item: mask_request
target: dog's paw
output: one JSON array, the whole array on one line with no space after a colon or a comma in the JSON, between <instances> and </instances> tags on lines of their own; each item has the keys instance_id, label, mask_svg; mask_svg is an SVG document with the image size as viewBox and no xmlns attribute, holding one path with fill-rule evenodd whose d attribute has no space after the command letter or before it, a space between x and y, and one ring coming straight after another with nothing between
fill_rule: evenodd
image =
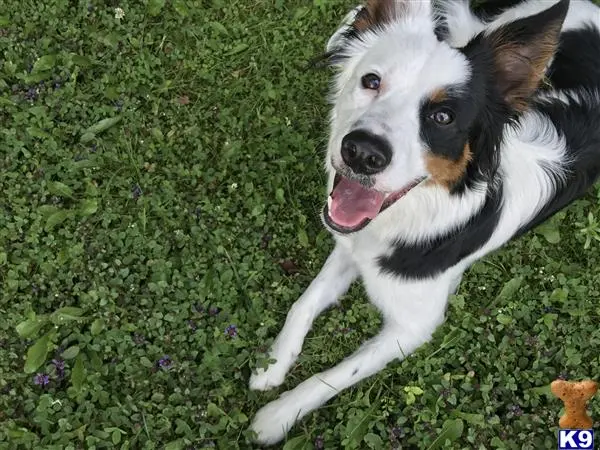
<instances>
[{"instance_id":1,"label":"dog's paw","mask_svg":"<svg viewBox=\"0 0 600 450\"><path fill-rule=\"evenodd\" d=\"M272 445L282 440L300 415L301 412L291 399L292 396L285 396L268 404L259 410L252 423L250 429L256 433L255 442L262 445Z\"/></svg>"},{"instance_id":2,"label":"dog's paw","mask_svg":"<svg viewBox=\"0 0 600 450\"><path fill-rule=\"evenodd\" d=\"M281 385L283 383L287 371L283 364L273 363L266 370L261 368L257 369L257 373L251 375L249 384L250 390L256 390L265 391Z\"/></svg>"}]
</instances>

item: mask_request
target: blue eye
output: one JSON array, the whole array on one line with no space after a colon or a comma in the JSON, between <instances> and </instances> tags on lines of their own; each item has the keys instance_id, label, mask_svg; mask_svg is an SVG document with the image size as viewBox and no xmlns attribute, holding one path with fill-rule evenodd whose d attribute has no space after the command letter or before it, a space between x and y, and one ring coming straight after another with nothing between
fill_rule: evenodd
<instances>
[{"instance_id":1,"label":"blue eye","mask_svg":"<svg viewBox=\"0 0 600 450\"><path fill-rule=\"evenodd\" d=\"M429 118L435 122L440 125L448 125L454 121L454 116L452 112L446 109L441 109L429 115Z\"/></svg>"},{"instance_id":2,"label":"blue eye","mask_svg":"<svg viewBox=\"0 0 600 450\"><path fill-rule=\"evenodd\" d=\"M371 73L364 75L361 79L361 81L363 88L373 90L379 90L381 82L381 78L377 75L373 73Z\"/></svg>"}]
</instances>

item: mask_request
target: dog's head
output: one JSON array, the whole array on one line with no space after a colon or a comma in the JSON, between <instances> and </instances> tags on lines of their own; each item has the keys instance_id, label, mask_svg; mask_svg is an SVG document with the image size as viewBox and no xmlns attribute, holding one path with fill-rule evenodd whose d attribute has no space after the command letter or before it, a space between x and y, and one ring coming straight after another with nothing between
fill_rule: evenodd
<instances>
[{"instance_id":1,"label":"dog's head","mask_svg":"<svg viewBox=\"0 0 600 450\"><path fill-rule=\"evenodd\" d=\"M556 48L562 24L568 8L568 0L564 0L536 15L494 27L477 35L463 48L454 48L436 35L436 14L428 1L394 0L373 0L350 16L349 24L330 39L327 57L337 69L332 95L331 127L326 162L329 173L329 198L324 210L324 221L329 228L340 233L359 231L386 208L399 207L399 200L412 189L443 188L451 195L459 195L477 179L490 180L499 164L497 152L504 126L527 106L529 99L540 83L546 67Z\"/></svg>"}]
</instances>

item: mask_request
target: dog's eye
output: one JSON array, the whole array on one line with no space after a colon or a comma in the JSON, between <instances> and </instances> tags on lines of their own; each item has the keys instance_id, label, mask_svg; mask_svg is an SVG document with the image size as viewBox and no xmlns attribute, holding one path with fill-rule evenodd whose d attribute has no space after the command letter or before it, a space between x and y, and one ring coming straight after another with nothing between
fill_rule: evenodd
<instances>
[{"instance_id":1,"label":"dog's eye","mask_svg":"<svg viewBox=\"0 0 600 450\"><path fill-rule=\"evenodd\" d=\"M364 75L361 79L361 81L363 88L373 90L378 90L380 87L381 82L381 78L377 75L373 73L371 73Z\"/></svg>"},{"instance_id":2,"label":"dog's eye","mask_svg":"<svg viewBox=\"0 0 600 450\"><path fill-rule=\"evenodd\" d=\"M454 117L451 111L450 111L446 109L442 109L437 111L436 111L429 116L431 120L435 122L440 125L447 125L453 122L454 121Z\"/></svg>"}]
</instances>

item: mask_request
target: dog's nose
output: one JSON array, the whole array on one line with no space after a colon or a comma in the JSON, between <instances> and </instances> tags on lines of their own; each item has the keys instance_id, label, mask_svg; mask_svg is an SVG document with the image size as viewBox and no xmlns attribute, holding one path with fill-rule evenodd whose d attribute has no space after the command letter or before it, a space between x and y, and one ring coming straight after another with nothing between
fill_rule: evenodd
<instances>
[{"instance_id":1,"label":"dog's nose","mask_svg":"<svg viewBox=\"0 0 600 450\"><path fill-rule=\"evenodd\" d=\"M390 164L392 157L392 152L390 144L383 138L362 130L355 130L346 135L342 140L341 149L342 160L357 174L372 175L381 172Z\"/></svg>"}]
</instances>

